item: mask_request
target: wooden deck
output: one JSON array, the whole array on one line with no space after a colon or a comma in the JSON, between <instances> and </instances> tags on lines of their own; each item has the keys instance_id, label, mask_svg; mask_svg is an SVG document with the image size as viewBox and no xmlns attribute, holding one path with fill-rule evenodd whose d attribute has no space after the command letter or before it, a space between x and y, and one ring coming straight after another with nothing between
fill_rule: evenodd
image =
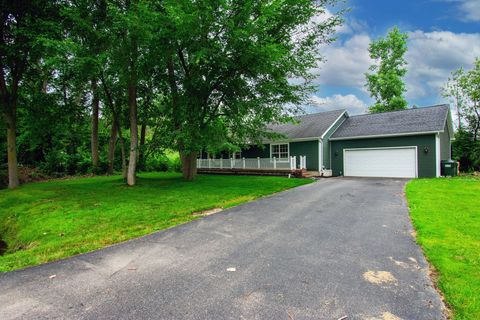
<instances>
[{"instance_id":1,"label":"wooden deck","mask_svg":"<svg viewBox=\"0 0 480 320\"><path fill-rule=\"evenodd\" d=\"M296 169L292 170L288 169L251 169L229 168L200 168L196 170L199 173L214 174L237 175L250 175L273 176L286 176L290 175L294 177L301 178L306 178L315 176L310 172L304 169Z\"/></svg>"}]
</instances>

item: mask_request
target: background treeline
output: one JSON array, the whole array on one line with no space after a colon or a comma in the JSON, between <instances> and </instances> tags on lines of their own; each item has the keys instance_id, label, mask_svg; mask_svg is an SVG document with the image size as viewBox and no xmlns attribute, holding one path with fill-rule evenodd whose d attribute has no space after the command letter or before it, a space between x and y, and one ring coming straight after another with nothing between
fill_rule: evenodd
<instances>
[{"instance_id":1,"label":"background treeline","mask_svg":"<svg viewBox=\"0 0 480 320\"><path fill-rule=\"evenodd\" d=\"M12 189L19 184L19 171L31 176L44 174L54 176L91 173L98 174L122 172L129 185L134 185L138 170L181 170L186 179L195 179L197 151L259 140L264 134L266 123L286 121L313 89L309 82L314 76L309 72L321 59L320 48L334 40L332 34L341 21L340 14L326 18L325 7L335 5L335 0L240 1L232 0L51 0L9 0L1 2L2 18L0 33L0 92L3 120L0 124L0 157L3 163L0 170ZM303 80L292 82L293 78Z\"/></svg>"},{"instance_id":2,"label":"background treeline","mask_svg":"<svg viewBox=\"0 0 480 320\"><path fill-rule=\"evenodd\" d=\"M456 111L457 117L455 140L452 144L452 155L454 159L459 161L461 170L465 172L476 171L480 171L480 58L477 58L472 67L466 70L461 68L453 72L450 78L443 89L443 95L451 100L451 102Z\"/></svg>"}]
</instances>

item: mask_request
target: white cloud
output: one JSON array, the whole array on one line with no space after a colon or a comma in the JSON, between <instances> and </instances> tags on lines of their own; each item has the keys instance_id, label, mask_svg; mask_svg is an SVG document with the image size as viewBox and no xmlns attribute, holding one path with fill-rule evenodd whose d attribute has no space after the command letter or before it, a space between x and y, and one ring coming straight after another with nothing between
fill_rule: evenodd
<instances>
[{"instance_id":1,"label":"white cloud","mask_svg":"<svg viewBox=\"0 0 480 320\"><path fill-rule=\"evenodd\" d=\"M326 97L321 97L314 95L310 98L310 102L305 108L306 113L313 113L334 110L343 109L347 109L350 115L366 113L367 107L366 103L361 100L356 96L352 94L342 95L337 94L332 96Z\"/></svg>"},{"instance_id":2,"label":"white cloud","mask_svg":"<svg viewBox=\"0 0 480 320\"><path fill-rule=\"evenodd\" d=\"M327 61L314 71L318 76L314 83L335 86L353 86L362 90L365 83L365 74L372 62L369 56L368 48L372 38L365 34L357 34L348 39L333 46L325 47L323 52Z\"/></svg>"},{"instance_id":3,"label":"white cloud","mask_svg":"<svg viewBox=\"0 0 480 320\"><path fill-rule=\"evenodd\" d=\"M480 1L478 0L464 0L460 3L459 7L462 14L462 20L467 21L480 21Z\"/></svg>"},{"instance_id":4,"label":"white cloud","mask_svg":"<svg viewBox=\"0 0 480 320\"><path fill-rule=\"evenodd\" d=\"M463 66L468 68L474 61L475 57L480 56L480 34L470 34L460 33L458 34L446 31L426 32L417 30L409 33L409 50L407 53L406 58L409 64L406 80L407 84L407 99L413 99L424 98L430 96L438 96L442 87L447 80L451 72Z\"/></svg>"},{"instance_id":5,"label":"white cloud","mask_svg":"<svg viewBox=\"0 0 480 320\"><path fill-rule=\"evenodd\" d=\"M451 72L461 67L469 68L474 61L475 57L480 57L480 33L456 33L445 31L426 32L418 30L409 33L408 50L406 56L408 73L406 77L407 91L406 96L408 101L425 98L436 98L438 103L444 100L439 96L441 89L448 78ZM319 75L314 83L320 85L351 87L352 91L357 90L365 92L365 74L373 62L369 56L368 48L372 39L367 34L357 34L333 46L325 47L323 52L328 60L313 72Z\"/></svg>"}]
</instances>

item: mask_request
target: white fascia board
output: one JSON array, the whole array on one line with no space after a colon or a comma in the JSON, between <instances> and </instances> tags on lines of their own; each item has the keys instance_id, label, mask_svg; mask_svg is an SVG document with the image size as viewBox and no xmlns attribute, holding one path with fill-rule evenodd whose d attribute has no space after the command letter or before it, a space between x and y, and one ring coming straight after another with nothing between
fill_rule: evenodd
<instances>
[{"instance_id":1,"label":"white fascia board","mask_svg":"<svg viewBox=\"0 0 480 320\"><path fill-rule=\"evenodd\" d=\"M438 131L418 132L407 133L389 134L370 135L362 136L343 137L335 138L330 138L331 141L347 140L358 139L379 138L388 137L415 136L416 135L422 135L435 134L440 133L445 131L443 129L442 131Z\"/></svg>"},{"instance_id":2,"label":"white fascia board","mask_svg":"<svg viewBox=\"0 0 480 320\"><path fill-rule=\"evenodd\" d=\"M272 144L293 142L311 141L320 139L318 138L320 137L307 137L303 138L296 138L292 139L284 138L278 140L266 141L265 141L261 143L268 144Z\"/></svg>"},{"instance_id":3,"label":"white fascia board","mask_svg":"<svg viewBox=\"0 0 480 320\"><path fill-rule=\"evenodd\" d=\"M347 118L348 116L348 114L346 110L332 123L332 124L322 135L320 138L320 139L324 139L325 135L330 131L341 118L347 113Z\"/></svg>"}]
</instances>

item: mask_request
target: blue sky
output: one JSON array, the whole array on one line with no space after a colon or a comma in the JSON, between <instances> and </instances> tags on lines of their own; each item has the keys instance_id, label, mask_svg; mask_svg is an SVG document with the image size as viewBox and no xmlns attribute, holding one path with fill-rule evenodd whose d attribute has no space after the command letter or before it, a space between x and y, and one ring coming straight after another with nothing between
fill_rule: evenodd
<instances>
[{"instance_id":1,"label":"blue sky","mask_svg":"<svg viewBox=\"0 0 480 320\"><path fill-rule=\"evenodd\" d=\"M480 57L480 0L349 0L341 6L351 8L345 16L345 24L337 31L338 41L322 50L327 60L314 71L318 76L315 82L318 86L318 90L312 97L312 106L307 108L308 113L334 109L346 108L353 114L363 113L372 102L364 87L365 79L364 74L372 62L368 54L368 46L371 41L386 34L391 27L396 26L409 35L408 45L409 49L406 55L408 63L408 73L406 77L407 89L406 97L409 105L425 106L448 102L445 98L441 97L441 88L453 70L463 66L469 68L476 57Z\"/></svg>"}]
</instances>

